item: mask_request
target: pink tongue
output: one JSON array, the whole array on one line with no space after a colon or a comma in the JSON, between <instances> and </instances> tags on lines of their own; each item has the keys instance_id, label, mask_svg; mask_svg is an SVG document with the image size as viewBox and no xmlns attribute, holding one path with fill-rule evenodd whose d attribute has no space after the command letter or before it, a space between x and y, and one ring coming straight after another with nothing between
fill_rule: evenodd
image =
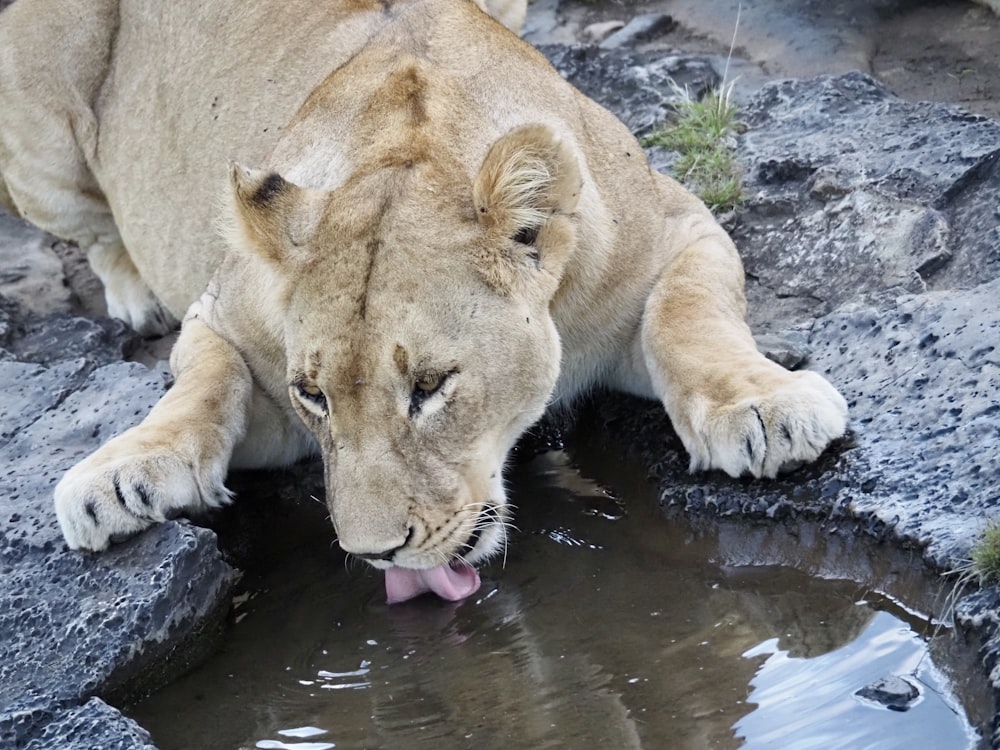
<instances>
[{"instance_id":1,"label":"pink tongue","mask_svg":"<svg viewBox=\"0 0 1000 750\"><path fill-rule=\"evenodd\" d=\"M401 603L427 592L432 592L449 601L458 601L474 593L480 586L480 578L477 570L466 563L459 562L449 565L444 565L428 570L418 570L396 567L385 570L385 584L388 604Z\"/></svg>"}]
</instances>

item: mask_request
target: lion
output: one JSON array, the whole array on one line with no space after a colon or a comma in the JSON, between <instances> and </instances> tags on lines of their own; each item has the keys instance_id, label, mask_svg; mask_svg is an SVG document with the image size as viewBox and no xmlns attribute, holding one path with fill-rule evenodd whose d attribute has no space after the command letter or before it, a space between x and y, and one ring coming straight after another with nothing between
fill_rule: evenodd
<instances>
[{"instance_id":1,"label":"lion","mask_svg":"<svg viewBox=\"0 0 1000 750\"><path fill-rule=\"evenodd\" d=\"M323 458L330 516L342 550L385 571L390 602L428 591L459 600L479 586L476 566L502 550L510 511L503 484L504 462L517 440L546 410L600 386L660 400L696 469L765 477L817 457L847 429L847 405L835 388L815 371L787 371L759 354L745 320L744 275L735 245L699 199L649 166L637 141L616 118L568 84L537 51L482 10L496 8L515 29L523 18L523 1L478 4L465 0L290 0L268 3L125 0L17 0L0 18L0 195L23 218L82 247L106 288L109 311L149 336L183 323L169 360L176 382L140 424L115 437L66 473L54 492L57 518L69 548L96 551L177 514L216 508L232 500L224 482L229 468L280 467L317 454Z\"/></svg>"}]
</instances>

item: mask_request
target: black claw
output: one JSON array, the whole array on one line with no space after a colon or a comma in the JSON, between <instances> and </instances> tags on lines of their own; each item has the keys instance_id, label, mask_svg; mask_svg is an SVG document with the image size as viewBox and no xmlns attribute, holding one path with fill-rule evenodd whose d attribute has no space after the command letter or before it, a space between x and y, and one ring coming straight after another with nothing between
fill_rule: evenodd
<instances>
[{"instance_id":1,"label":"black claw","mask_svg":"<svg viewBox=\"0 0 1000 750\"><path fill-rule=\"evenodd\" d=\"M786 441L791 445L793 441L792 435L789 428L788 428L787 424L783 423L781 425L782 434Z\"/></svg>"},{"instance_id":2,"label":"black claw","mask_svg":"<svg viewBox=\"0 0 1000 750\"><path fill-rule=\"evenodd\" d=\"M84 506L84 509L86 513L91 519L95 525L98 525L98 519L96 509L96 505L91 501L87 501Z\"/></svg>"},{"instance_id":3,"label":"black claw","mask_svg":"<svg viewBox=\"0 0 1000 750\"><path fill-rule=\"evenodd\" d=\"M760 414L760 410L755 406L751 406L750 409L757 418L757 424L759 424L761 433L764 437L764 454L767 455L767 429L764 425L764 419ZM752 463L754 459L753 447L748 436L747 438L747 455Z\"/></svg>"},{"instance_id":4,"label":"black claw","mask_svg":"<svg viewBox=\"0 0 1000 750\"><path fill-rule=\"evenodd\" d=\"M139 484L134 487L136 494L137 494L142 505L146 508L151 510L152 504L147 488L143 484Z\"/></svg>"},{"instance_id":5,"label":"black claw","mask_svg":"<svg viewBox=\"0 0 1000 750\"><path fill-rule=\"evenodd\" d=\"M114 479L113 485L115 494L117 499L124 509L128 511L128 507L126 501L121 489L118 476L116 475Z\"/></svg>"}]
</instances>

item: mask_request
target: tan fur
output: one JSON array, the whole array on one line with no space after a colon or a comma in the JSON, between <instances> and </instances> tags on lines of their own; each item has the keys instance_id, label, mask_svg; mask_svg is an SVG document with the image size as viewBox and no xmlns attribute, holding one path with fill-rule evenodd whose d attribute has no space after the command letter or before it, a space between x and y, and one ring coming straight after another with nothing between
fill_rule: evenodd
<instances>
[{"instance_id":1,"label":"tan fur","mask_svg":"<svg viewBox=\"0 0 1000 750\"><path fill-rule=\"evenodd\" d=\"M662 400L696 467L764 477L816 456L846 428L846 405L835 389L814 372L789 373L758 355L744 321L743 273L734 246L701 203L676 183L650 170L639 146L619 121L565 83L540 55L466 0L411 0L259 3L126 0L19 0L0 17L0 174L17 209L40 226L127 261L156 304L185 321L172 361L178 382L142 424L116 438L69 472L56 489L56 509L69 545L96 550L175 511L223 503L226 466L276 466L319 452L325 461L330 511L341 546L382 566L430 567L459 556L474 563L502 547L507 510L501 474L508 450L552 402L563 403L600 384Z\"/></svg>"}]
</instances>

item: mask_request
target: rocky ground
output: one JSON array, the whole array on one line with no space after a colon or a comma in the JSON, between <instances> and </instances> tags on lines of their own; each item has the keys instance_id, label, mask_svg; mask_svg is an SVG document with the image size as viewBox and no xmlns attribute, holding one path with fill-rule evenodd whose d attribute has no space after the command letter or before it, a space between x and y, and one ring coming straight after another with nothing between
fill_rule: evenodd
<instances>
[{"instance_id":1,"label":"rocky ground","mask_svg":"<svg viewBox=\"0 0 1000 750\"><path fill-rule=\"evenodd\" d=\"M902 41L888 38L890 20L944 12L937 4L772 2L744 4L737 50L747 56L728 67L741 72L741 117L747 126L736 145L746 174L747 204L727 221L745 257L753 324L765 348L794 365L825 372L851 402L852 434L816 464L775 482L735 481L716 474L689 476L685 455L658 406L620 397L600 398L586 408L581 424L600 427L605 439L631 445L660 483L663 505L700 517L742 517L765 523L820 522L829 533L862 534L919 550L930 566L946 569L960 564L986 523L1000 511L1000 354L1000 123L948 104L918 103L923 97L957 101L987 114L997 76L974 77L997 63L984 50L951 90L900 87L886 50ZM0 216L0 462L0 747L149 748L149 736L105 702L164 680L212 647L235 574L219 552L213 533L185 521L166 523L102 556L72 554L63 546L51 507L51 486L77 458L140 419L164 390L164 372L122 360L135 353L137 342L119 323L77 316L95 305L95 289L72 250L6 216ZM690 14L649 23L644 33L587 30L589 24L652 9L635 3L580 5L538 0L526 33L571 81L619 115L641 135L670 113L672 79L699 90L720 82L733 24L719 20L736 2L684 2L657 4ZM959 619L983 640L983 669L1000 690L997 591L986 589L959 602ZM953 33L967 41L997 22L984 8L955 3L950 26L922 26L943 44ZM766 83L773 73L823 72L791 57L794 46L837 62L830 75ZM790 46L785 27L812 32ZM654 150L652 163L666 168L672 155ZM587 35L606 44L567 48ZM674 52L674 42L693 43L696 54ZM953 56L937 73L967 65ZM978 85L985 91L981 102L968 91ZM853 67L883 78L843 72ZM835 26L840 40L823 41Z\"/></svg>"},{"instance_id":2,"label":"rocky ground","mask_svg":"<svg viewBox=\"0 0 1000 750\"><path fill-rule=\"evenodd\" d=\"M726 56L732 48L737 62L728 71L727 81L735 80L742 91L753 91L764 80L862 71L878 78L904 99L957 103L971 111L1000 120L1000 19L997 0L984 0L980 3L901 0L840 0L828 3L815 0L533 0L525 35L532 43L618 42L607 38L609 24L621 24L649 13L668 16L655 32L630 41L637 49L676 49L713 56Z\"/></svg>"}]
</instances>

